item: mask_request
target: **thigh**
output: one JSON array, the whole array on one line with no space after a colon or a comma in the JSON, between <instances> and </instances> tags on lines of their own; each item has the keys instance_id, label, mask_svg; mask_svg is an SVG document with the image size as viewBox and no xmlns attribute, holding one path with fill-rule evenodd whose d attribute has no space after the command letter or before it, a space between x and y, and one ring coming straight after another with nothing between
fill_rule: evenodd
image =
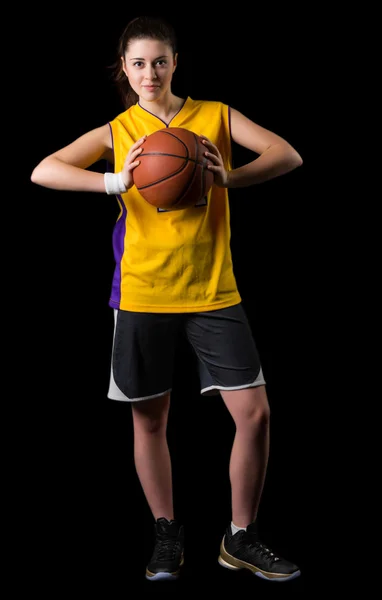
<instances>
[{"instance_id":1,"label":"thigh","mask_svg":"<svg viewBox=\"0 0 382 600\"><path fill-rule=\"evenodd\" d=\"M112 354L112 373L114 384L123 395L123 399L132 401L149 399L169 393L172 386L174 358L180 329L180 322L179 315L134 312L119 310L116 314L115 329Z\"/></svg>"},{"instance_id":2,"label":"thigh","mask_svg":"<svg viewBox=\"0 0 382 600\"><path fill-rule=\"evenodd\" d=\"M201 389L201 394L218 393L222 390L234 390L261 385L265 383L262 372L259 355L247 316L241 304L224 309L193 314L189 316L186 322L186 332L189 341L192 345L198 358Z\"/></svg>"}]
</instances>

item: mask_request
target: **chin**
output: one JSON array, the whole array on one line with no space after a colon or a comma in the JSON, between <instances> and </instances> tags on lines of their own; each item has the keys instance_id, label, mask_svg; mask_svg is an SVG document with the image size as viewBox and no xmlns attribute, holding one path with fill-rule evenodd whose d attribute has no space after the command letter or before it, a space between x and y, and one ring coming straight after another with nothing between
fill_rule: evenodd
<instances>
[{"instance_id":1,"label":"chin","mask_svg":"<svg viewBox=\"0 0 382 600\"><path fill-rule=\"evenodd\" d=\"M157 100L161 95L161 89L159 89L153 92L148 92L145 90L142 92L141 97L148 101L148 102Z\"/></svg>"}]
</instances>

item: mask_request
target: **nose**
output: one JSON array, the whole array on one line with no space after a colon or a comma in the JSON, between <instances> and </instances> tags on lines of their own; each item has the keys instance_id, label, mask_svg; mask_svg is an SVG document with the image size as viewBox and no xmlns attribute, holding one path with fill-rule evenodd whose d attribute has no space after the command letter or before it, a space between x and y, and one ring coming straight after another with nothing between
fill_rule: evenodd
<instances>
[{"instance_id":1,"label":"nose","mask_svg":"<svg viewBox=\"0 0 382 600\"><path fill-rule=\"evenodd\" d=\"M146 69L145 72L145 77L150 81L152 81L156 79L157 77L155 69L152 65L148 64Z\"/></svg>"}]
</instances>

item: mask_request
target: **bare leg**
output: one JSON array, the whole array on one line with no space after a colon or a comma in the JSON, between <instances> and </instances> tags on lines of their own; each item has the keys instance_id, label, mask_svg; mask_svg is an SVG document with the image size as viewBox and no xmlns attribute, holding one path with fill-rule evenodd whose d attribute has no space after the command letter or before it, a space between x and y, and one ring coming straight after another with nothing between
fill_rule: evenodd
<instances>
[{"instance_id":1,"label":"bare leg","mask_svg":"<svg viewBox=\"0 0 382 600\"><path fill-rule=\"evenodd\" d=\"M250 523L254 521L257 515L264 483L269 453L269 429L270 413L268 401L264 385L240 390L220 392L236 426L236 431L232 449L229 468L232 496L232 522L239 527L245 527Z\"/></svg>"},{"instance_id":2,"label":"bare leg","mask_svg":"<svg viewBox=\"0 0 382 600\"><path fill-rule=\"evenodd\" d=\"M170 393L164 396L144 401L139 401L132 404L132 410L134 429L134 457L136 470L147 501L155 520L161 517L165 517L169 520L174 518L173 505L172 476L171 462L166 435L167 422L170 403Z\"/></svg>"}]
</instances>

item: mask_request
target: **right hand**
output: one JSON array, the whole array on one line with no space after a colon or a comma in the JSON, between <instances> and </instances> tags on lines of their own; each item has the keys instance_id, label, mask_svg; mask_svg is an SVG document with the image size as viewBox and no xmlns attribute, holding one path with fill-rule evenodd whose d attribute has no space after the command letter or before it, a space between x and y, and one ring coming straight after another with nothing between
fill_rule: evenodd
<instances>
[{"instance_id":1,"label":"right hand","mask_svg":"<svg viewBox=\"0 0 382 600\"><path fill-rule=\"evenodd\" d=\"M140 162L138 158L142 150L141 146L146 139L148 135L145 135L132 145L126 157L122 171L122 177L126 187L128 190L132 187L134 182L132 172L135 167L139 165Z\"/></svg>"}]
</instances>

